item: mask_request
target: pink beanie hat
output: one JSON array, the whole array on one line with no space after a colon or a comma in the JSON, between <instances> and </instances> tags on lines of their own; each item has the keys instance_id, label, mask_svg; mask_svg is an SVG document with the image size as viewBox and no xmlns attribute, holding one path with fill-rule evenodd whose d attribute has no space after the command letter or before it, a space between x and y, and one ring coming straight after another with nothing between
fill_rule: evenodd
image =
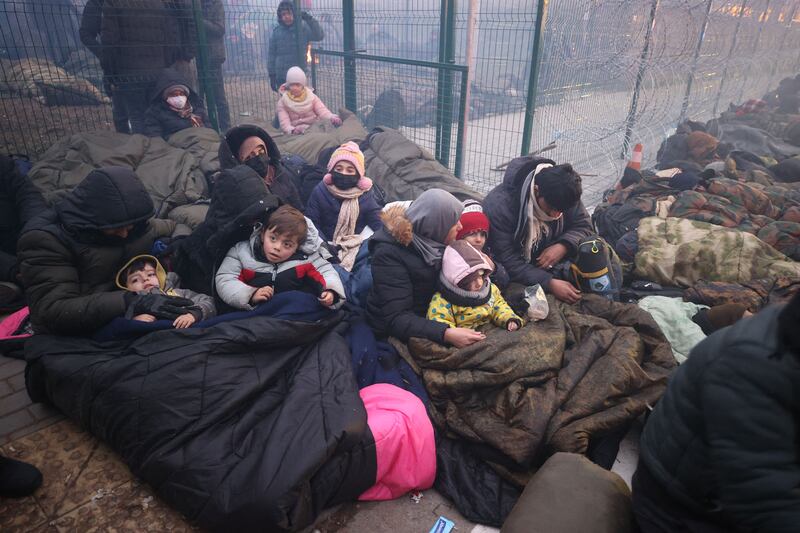
<instances>
[{"instance_id":1,"label":"pink beanie hat","mask_svg":"<svg viewBox=\"0 0 800 533\"><path fill-rule=\"evenodd\" d=\"M361 389L359 393L367 411L368 425L374 437L377 463L375 485L359 496L359 500L387 500L396 498L412 490L425 490L433 485L436 472L436 453L433 427L422 401L412 393L393 385L385 384L377 384Z\"/></svg>"},{"instance_id":2,"label":"pink beanie hat","mask_svg":"<svg viewBox=\"0 0 800 533\"><path fill-rule=\"evenodd\" d=\"M359 189L366 191L372 189L372 180L365 176L365 165L364 156L356 143L350 141L343 144L333 152L327 166L328 172L323 178L323 182L327 185L332 185L333 183L331 172L338 162L346 161L352 164L355 168L360 178L356 186Z\"/></svg>"}]
</instances>

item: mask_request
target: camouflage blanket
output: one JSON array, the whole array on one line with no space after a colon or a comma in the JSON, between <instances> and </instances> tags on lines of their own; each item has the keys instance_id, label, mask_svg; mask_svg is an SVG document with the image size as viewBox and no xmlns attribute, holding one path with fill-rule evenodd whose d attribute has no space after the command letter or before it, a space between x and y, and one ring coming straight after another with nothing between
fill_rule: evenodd
<instances>
[{"instance_id":1,"label":"camouflage blanket","mask_svg":"<svg viewBox=\"0 0 800 533\"><path fill-rule=\"evenodd\" d=\"M29 178L42 192L50 203L73 188L93 169L107 165L120 165L132 168L142 180L156 207L158 217L172 219L196 227L204 218L208 206L196 203L208 198L208 177L220 169L217 156L220 139L214 130L205 128L195 128L177 132L167 141L157 138L103 131L75 134L60 140L48 149L30 171Z\"/></svg>"},{"instance_id":2,"label":"camouflage blanket","mask_svg":"<svg viewBox=\"0 0 800 533\"><path fill-rule=\"evenodd\" d=\"M666 218L648 217L641 220L637 231L639 248L635 258L635 276L665 285L689 287L701 280L743 283L753 279L783 277L800 278L800 263L793 261L752 234L704 222L672 217Z\"/></svg>"},{"instance_id":3,"label":"camouflage blanket","mask_svg":"<svg viewBox=\"0 0 800 533\"><path fill-rule=\"evenodd\" d=\"M741 283L714 282L700 281L684 291L683 299L689 302L711 306L727 303L738 303L746 306L748 310L754 313L769 305L788 302L800 289L800 279L794 278L781 277L776 279L757 279Z\"/></svg>"},{"instance_id":4,"label":"camouflage blanket","mask_svg":"<svg viewBox=\"0 0 800 533\"><path fill-rule=\"evenodd\" d=\"M592 221L599 235L614 246L620 238L628 232L636 229L640 220L645 217L656 215L660 201L675 195L680 192L669 187L669 181L674 174L678 173L679 169L666 169L659 172L654 176L644 178L638 183L621 190L617 190L610 194L605 202L597 206L592 215Z\"/></svg>"},{"instance_id":5,"label":"camouflage blanket","mask_svg":"<svg viewBox=\"0 0 800 533\"><path fill-rule=\"evenodd\" d=\"M663 394L667 378L675 362L668 342L650 315L635 305L615 303L594 295L586 295L579 304L569 306L549 297L550 313L545 320L525 326L517 332L509 332L491 326L485 329L486 339L464 349L449 348L423 339L410 339L408 354L419 371L430 397L429 412L436 426L450 436L463 439L484 449L512 470L525 471L540 464L550 455L559 451L585 453L590 438L623 427L646 411Z\"/></svg>"},{"instance_id":6,"label":"camouflage blanket","mask_svg":"<svg viewBox=\"0 0 800 533\"><path fill-rule=\"evenodd\" d=\"M771 186L769 194L758 184L744 183L722 178L712 180L706 192L684 191L678 195L669 212L670 217L684 218L706 222L751 233L792 259L800 260L800 204L790 198L789 189L777 186Z\"/></svg>"},{"instance_id":7,"label":"camouflage blanket","mask_svg":"<svg viewBox=\"0 0 800 533\"><path fill-rule=\"evenodd\" d=\"M51 106L82 105L98 105L110 103L110 99L103 94L96 86L86 79L75 76L45 59L26 58L16 61L0 59L0 93L19 95L34 99L43 105Z\"/></svg>"}]
</instances>

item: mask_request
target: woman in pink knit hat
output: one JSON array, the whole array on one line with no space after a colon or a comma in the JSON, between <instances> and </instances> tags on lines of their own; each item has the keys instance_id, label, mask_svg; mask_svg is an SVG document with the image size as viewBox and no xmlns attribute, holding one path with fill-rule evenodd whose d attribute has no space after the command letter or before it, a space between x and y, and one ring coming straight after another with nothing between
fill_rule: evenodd
<instances>
[{"instance_id":1,"label":"woman in pink knit hat","mask_svg":"<svg viewBox=\"0 0 800 533\"><path fill-rule=\"evenodd\" d=\"M277 113L281 130L290 135L303 134L311 125L320 120L329 121L332 125L337 127L342 124L341 118L329 110L318 96L314 94L313 89L307 86L307 77L301 68L294 66L289 69L286 76L286 83L280 86L279 91L281 95L277 105Z\"/></svg>"},{"instance_id":2,"label":"woman in pink knit hat","mask_svg":"<svg viewBox=\"0 0 800 533\"><path fill-rule=\"evenodd\" d=\"M308 202L305 214L314 224L324 239L337 249L341 267L350 273L353 269L360 247L365 238L365 227L369 227L373 232L379 230L383 225L380 218L381 208L375 197L372 180L365 176L364 156L355 142L347 142L339 147L332 155L327 166L328 172L312 192Z\"/></svg>"}]
</instances>

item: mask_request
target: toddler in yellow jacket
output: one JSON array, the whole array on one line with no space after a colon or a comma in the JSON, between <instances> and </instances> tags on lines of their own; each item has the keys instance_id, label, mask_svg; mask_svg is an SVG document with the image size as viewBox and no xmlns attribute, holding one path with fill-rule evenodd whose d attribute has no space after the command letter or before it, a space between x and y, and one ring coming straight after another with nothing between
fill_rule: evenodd
<instances>
[{"instance_id":1,"label":"toddler in yellow jacket","mask_svg":"<svg viewBox=\"0 0 800 533\"><path fill-rule=\"evenodd\" d=\"M441 271L439 277L439 291L435 293L428 308L427 319L447 324L451 327L475 329L489 322L513 332L523 325L522 319L516 315L502 296L500 291L489 279L492 272L492 266L485 256L465 240L458 240L448 245L443 254Z\"/></svg>"}]
</instances>

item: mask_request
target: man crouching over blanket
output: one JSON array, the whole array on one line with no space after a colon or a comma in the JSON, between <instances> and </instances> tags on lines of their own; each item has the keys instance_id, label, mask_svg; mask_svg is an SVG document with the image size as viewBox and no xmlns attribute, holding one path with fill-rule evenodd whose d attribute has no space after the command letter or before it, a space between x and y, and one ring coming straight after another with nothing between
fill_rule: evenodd
<instances>
[{"instance_id":1,"label":"man crouching over blanket","mask_svg":"<svg viewBox=\"0 0 800 533\"><path fill-rule=\"evenodd\" d=\"M89 334L130 310L135 314L149 314L160 318L174 320L193 305L192 301L181 297L158 294L138 294L119 290L115 285L116 274L130 257L151 252L154 240L171 235L176 225L173 221L153 219L154 205L143 184L132 170L124 167L104 167L93 171L73 190L40 216L31 220L18 243L18 257L31 311L31 322L35 332L74 335Z\"/></svg>"}]
</instances>

